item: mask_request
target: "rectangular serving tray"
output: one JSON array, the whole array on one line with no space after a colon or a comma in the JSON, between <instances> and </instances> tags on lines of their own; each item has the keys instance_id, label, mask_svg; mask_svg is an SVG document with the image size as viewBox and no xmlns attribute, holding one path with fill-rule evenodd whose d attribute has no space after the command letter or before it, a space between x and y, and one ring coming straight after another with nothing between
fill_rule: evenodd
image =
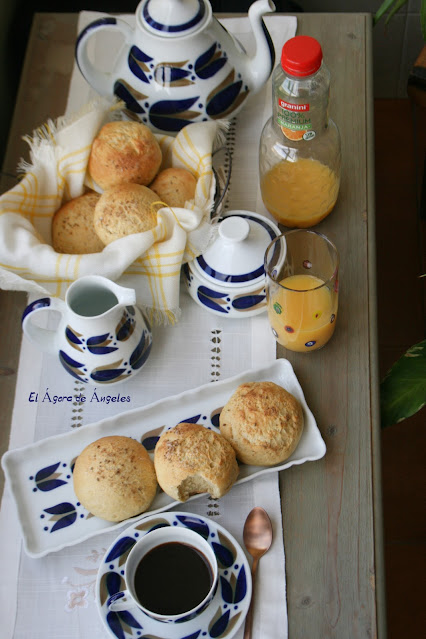
<instances>
[{"instance_id":1,"label":"rectangular serving tray","mask_svg":"<svg viewBox=\"0 0 426 639\"><path fill-rule=\"evenodd\" d=\"M77 501L73 488L72 474L75 460L85 446L101 437L109 435L122 435L132 437L143 443L151 454L161 431L184 421L190 421L217 430L220 411L239 384L252 381L271 381L283 387L301 402L304 415L304 431L295 452L283 463L272 467L258 467L241 464L239 477L235 485L257 478L264 473L283 470L297 464L320 459L325 455L326 447L312 413L306 403L303 392L290 363L284 359L278 359L271 366L252 369L231 378L205 385L156 402L141 408L137 408L66 433L47 438L21 448L8 451L2 458L2 466L17 509L23 537L25 551L32 557L41 557L49 553L76 544L102 532L112 531L146 516L167 510L179 503L160 490L151 505L149 511L117 524L106 521L92 515Z\"/></svg>"}]
</instances>

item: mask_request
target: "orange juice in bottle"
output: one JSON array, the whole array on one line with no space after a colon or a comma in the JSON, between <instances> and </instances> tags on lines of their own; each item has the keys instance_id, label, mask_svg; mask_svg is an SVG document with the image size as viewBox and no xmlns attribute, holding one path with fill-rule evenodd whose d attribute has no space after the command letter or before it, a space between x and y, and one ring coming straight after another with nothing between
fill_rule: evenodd
<instances>
[{"instance_id":1,"label":"orange juice in bottle","mask_svg":"<svg viewBox=\"0 0 426 639\"><path fill-rule=\"evenodd\" d=\"M260 185L263 203L277 221L289 227L309 227L318 223L330 213L336 203L340 184L340 139L337 127L328 116L330 74L322 59L322 48L316 40L307 36L295 36L283 46L281 61L272 75L273 107L272 116L265 125L260 139L259 160Z\"/></svg>"}]
</instances>

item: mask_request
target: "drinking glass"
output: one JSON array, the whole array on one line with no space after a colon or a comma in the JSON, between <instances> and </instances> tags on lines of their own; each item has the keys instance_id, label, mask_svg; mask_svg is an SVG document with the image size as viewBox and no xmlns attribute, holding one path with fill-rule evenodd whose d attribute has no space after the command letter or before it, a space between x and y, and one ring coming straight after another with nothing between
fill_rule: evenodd
<instances>
[{"instance_id":1,"label":"drinking glass","mask_svg":"<svg viewBox=\"0 0 426 639\"><path fill-rule=\"evenodd\" d=\"M269 322L276 340L288 350L300 352L310 352L323 347L333 335L336 323L338 304L338 279L339 257L336 247L325 235L315 231L303 229L296 229L280 235L269 244L265 254L266 293Z\"/></svg>"}]
</instances>

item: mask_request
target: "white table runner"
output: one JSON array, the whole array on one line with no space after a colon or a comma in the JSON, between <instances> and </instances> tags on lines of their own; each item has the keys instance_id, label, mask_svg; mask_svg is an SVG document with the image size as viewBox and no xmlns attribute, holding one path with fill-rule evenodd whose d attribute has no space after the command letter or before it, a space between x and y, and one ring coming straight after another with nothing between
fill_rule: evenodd
<instances>
[{"instance_id":1,"label":"white table runner","mask_svg":"<svg viewBox=\"0 0 426 639\"><path fill-rule=\"evenodd\" d=\"M90 639L108 636L96 609L94 589L97 571L103 554L118 533L105 533L85 542L39 559L30 559L23 551L15 507L6 484L0 515L0 546L2 550L0 592L1 637L5 639ZM181 301L182 319L175 327L154 327L152 352L146 365L139 375L117 388L131 398L125 409L135 408L206 383L230 377L250 368L267 365L275 359L275 342L270 332L265 314L253 318L233 320L214 316L197 306L182 289ZM252 506L261 505L268 511L274 526L274 542L270 551L262 558L258 575L258 596L254 619L254 636L270 639L287 639L287 618L284 555L278 473L270 473L257 480L236 487L212 510L211 501L203 497L178 508L212 517L231 532L242 545L242 525ZM9 448L13 448L93 422L117 413L123 405L95 401L82 405L41 401L45 396L66 395L80 392L82 385L73 380L51 356L40 354L27 340L23 340ZM233 156L233 171L226 209L250 209L266 215L259 193L257 173L258 143L263 124L270 115L270 83L262 90L232 122L227 142ZM266 20L278 57L284 41L296 33L296 18L277 16ZM75 111L92 97L92 91L75 67L72 77L67 112ZM250 52L250 27L247 18L222 20ZM80 16L78 31L100 14L84 11ZM99 389L99 397L112 394L110 390ZM241 639L244 631L240 629L235 639ZM38 393L38 402L33 401L32 393ZM132 24L133 16L122 16Z\"/></svg>"}]
</instances>

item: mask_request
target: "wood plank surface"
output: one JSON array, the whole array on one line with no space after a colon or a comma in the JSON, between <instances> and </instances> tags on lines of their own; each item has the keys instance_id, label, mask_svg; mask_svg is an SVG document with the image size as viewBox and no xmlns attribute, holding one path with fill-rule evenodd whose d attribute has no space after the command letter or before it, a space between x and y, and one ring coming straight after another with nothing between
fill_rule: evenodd
<instances>
[{"instance_id":1,"label":"wood plank surface","mask_svg":"<svg viewBox=\"0 0 426 639\"><path fill-rule=\"evenodd\" d=\"M317 228L335 242L341 256L340 275L339 312L334 338L324 349L307 354L292 353L279 347L277 353L291 361L327 445L326 458L305 469L295 467L280 475L287 569L287 591L290 614L290 637L358 638L385 636L382 594L382 549L373 544L374 535L381 536L380 482L379 446L375 275L373 137L371 67L371 16L362 14L339 16L328 14L317 15L301 14L298 32L319 38L332 76L330 114L339 127L342 141L342 179L337 208ZM380 599L378 619L376 615L376 597Z\"/></svg>"},{"instance_id":2,"label":"wood plank surface","mask_svg":"<svg viewBox=\"0 0 426 639\"><path fill-rule=\"evenodd\" d=\"M318 226L335 242L341 255L339 313L334 338L324 349L308 354L295 354L279 347L277 353L291 361L327 445L327 455L320 461L287 470L280 475L286 559L289 639L385 639L385 625L381 522L375 272L373 126L371 19L370 14L298 14L298 32L316 37L322 43L325 60L332 74L330 114L339 126L342 139L342 181L338 203L332 214ZM73 64L77 14L37 14L34 20L9 140L1 184L2 193L13 185L18 160L28 152L21 138L48 119L62 115L65 110L69 79ZM1 333L14 336L0 355L2 423L0 434L1 453L7 448L21 333L19 318L25 303L25 294L0 291Z\"/></svg>"}]
</instances>

